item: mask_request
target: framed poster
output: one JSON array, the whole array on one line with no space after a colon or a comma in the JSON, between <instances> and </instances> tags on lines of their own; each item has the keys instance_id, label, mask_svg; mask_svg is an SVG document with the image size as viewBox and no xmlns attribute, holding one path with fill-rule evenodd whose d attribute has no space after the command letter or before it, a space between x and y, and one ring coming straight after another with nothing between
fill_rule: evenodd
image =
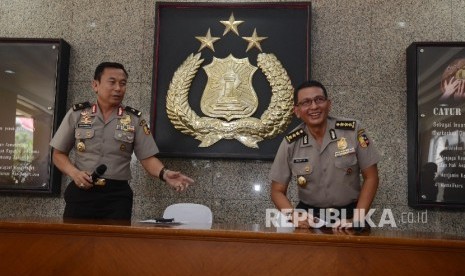
<instances>
[{"instance_id":1,"label":"framed poster","mask_svg":"<svg viewBox=\"0 0 465 276\"><path fill-rule=\"evenodd\" d=\"M157 2L156 13L153 86L151 119L153 135L160 150L160 156L173 157L224 158L272 160L283 137L298 123L293 114L293 90L295 86L308 79L310 75L310 23L311 3L189 3Z\"/></svg>"},{"instance_id":2,"label":"framed poster","mask_svg":"<svg viewBox=\"0 0 465 276\"><path fill-rule=\"evenodd\" d=\"M408 193L409 205L413 207L440 207L461 208L465 207L465 47L465 43L457 42L415 42L407 48L408 110L408 166L409 188Z\"/></svg>"},{"instance_id":3,"label":"framed poster","mask_svg":"<svg viewBox=\"0 0 465 276\"><path fill-rule=\"evenodd\" d=\"M0 95L3 104L0 113L0 192L13 193L60 194L61 174L52 163L50 140L66 112L66 103L70 46L62 39L26 39L2 38L0 42Z\"/></svg>"}]
</instances>

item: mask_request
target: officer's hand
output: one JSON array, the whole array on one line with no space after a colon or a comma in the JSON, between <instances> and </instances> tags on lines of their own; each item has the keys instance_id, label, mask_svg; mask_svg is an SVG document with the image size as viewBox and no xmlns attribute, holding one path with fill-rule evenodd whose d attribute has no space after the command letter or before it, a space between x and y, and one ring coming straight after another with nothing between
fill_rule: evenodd
<instances>
[{"instance_id":1,"label":"officer's hand","mask_svg":"<svg viewBox=\"0 0 465 276\"><path fill-rule=\"evenodd\" d=\"M166 182L177 191L179 192L183 191L189 187L187 186L194 184L194 180L186 176L179 172L175 171L167 170L165 173L164 177Z\"/></svg>"},{"instance_id":2,"label":"officer's hand","mask_svg":"<svg viewBox=\"0 0 465 276\"><path fill-rule=\"evenodd\" d=\"M353 227L353 224L352 219L346 219L342 220L338 220L330 226L334 229L348 229Z\"/></svg>"},{"instance_id":3,"label":"officer's hand","mask_svg":"<svg viewBox=\"0 0 465 276\"><path fill-rule=\"evenodd\" d=\"M333 234L338 235L353 235L357 233L353 228L332 228L332 230Z\"/></svg>"},{"instance_id":4,"label":"officer's hand","mask_svg":"<svg viewBox=\"0 0 465 276\"><path fill-rule=\"evenodd\" d=\"M81 189L87 190L93 187L93 184L90 175L90 173L83 171L77 171L71 175L72 178L76 186Z\"/></svg>"},{"instance_id":5,"label":"officer's hand","mask_svg":"<svg viewBox=\"0 0 465 276\"><path fill-rule=\"evenodd\" d=\"M310 226L308 220L304 220L302 221L298 221L298 225L295 227L300 228L308 228L306 229L310 228Z\"/></svg>"},{"instance_id":6,"label":"officer's hand","mask_svg":"<svg viewBox=\"0 0 465 276\"><path fill-rule=\"evenodd\" d=\"M306 212L301 212L297 210L294 211L294 212L289 215L290 222L292 222L296 228L310 228L309 219Z\"/></svg>"}]
</instances>

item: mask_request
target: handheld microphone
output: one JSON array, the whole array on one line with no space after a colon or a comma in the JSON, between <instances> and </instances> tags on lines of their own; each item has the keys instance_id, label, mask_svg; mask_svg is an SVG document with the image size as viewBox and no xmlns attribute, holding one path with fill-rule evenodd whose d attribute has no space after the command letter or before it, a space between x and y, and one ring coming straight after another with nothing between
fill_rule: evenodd
<instances>
[{"instance_id":1,"label":"handheld microphone","mask_svg":"<svg viewBox=\"0 0 465 276\"><path fill-rule=\"evenodd\" d=\"M95 185L96 180L102 176L105 172L107 170L107 166L103 164L102 164L98 166L92 174L91 176L92 180L92 181Z\"/></svg>"}]
</instances>

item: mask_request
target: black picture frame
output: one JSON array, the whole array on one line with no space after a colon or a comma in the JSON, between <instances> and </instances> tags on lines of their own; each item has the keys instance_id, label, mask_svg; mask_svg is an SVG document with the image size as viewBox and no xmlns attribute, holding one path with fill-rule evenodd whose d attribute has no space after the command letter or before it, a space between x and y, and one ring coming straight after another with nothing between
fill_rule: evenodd
<instances>
[{"instance_id":1,"label":"black picture frame","mask_svg":"<svg viewBox=\"0 0 465 276\"><path fill-rule=\"evenodd\" d=\"M151 105L151 125L152 133L160 151L159 157L245 159L272 160L284 136L299 123L293 115L291 121L285 130L273 137L257 143L258 148L247 146L235 139L222 139L206 147L200 147L201 142L192 135L185 134L175 128L166 111L167 96L171 81L176 71L190 55L200 54L203 61L201 66L210 65L214 57L223 59L231 55L239 59L247 58L253 66L257 66L257 54L262 53L271 53L275 55L287 72L293 88L310 78L311 2L279 3L199 3L157 2L156 9L154 48L154 63ZM258 98L258 107L250 117L259 118L269 107L272 88L262 71L258 70L253 75L252 83ZM191 109L201 117L208 117L201 111L200 100L209 77L200 67L190 86L188 102ZM248 44L241 38L252 36L254 28L259 36L268 37L261 44L262 52L256 46L246 51ZM224 35L225 27L219 22L228 20L232 13L237 21L244 21L238 28L239 36L231 31ZM211 36L221 38L213 44L214 51L206 47L199 49L201 45L195 36L206 36L207 30L211 30Z\"/></svg>"},{"instance_id":2,"label":"black picture frame","mask_svg":"<svg viewBox=\"0 0 465 276\"><path fill-rule=\"evenodd\" d=\"M460 209L465 207L465 142L465 42L414 42L407 49L407 80L408 172L408 205L415 208L443 208Z\"/></svg>"},{"instance_id":3,"label":"black picture frame","mask_svg":"<svg viewBox=\"0 0 465 276\"><path fill-rule=\"evenodd\" d=\"M0 192L7 194L30 194L55 196L60 194L61 180L61 173L52 163L52 149L49 144L66 112L70 50L70 46L65 40L56 38L0 38L0 73L2 77L0 81L0 93L4 105L0 112Z\"/></svg>"}]
</instances>

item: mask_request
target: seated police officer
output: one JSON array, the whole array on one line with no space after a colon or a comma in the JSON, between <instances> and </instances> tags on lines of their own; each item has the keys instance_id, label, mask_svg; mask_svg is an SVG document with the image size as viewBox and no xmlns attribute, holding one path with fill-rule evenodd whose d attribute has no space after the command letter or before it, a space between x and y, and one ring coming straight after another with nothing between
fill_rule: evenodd
<instances>
[{"instance_id":1,"label":"seated police officer","mask_svg":"<svg viewBox=\"0 0 465 276\"><path fill-rule=\"evenodd\" d=\"M71 177L73 181L67 186L64 197L66 203L63 218L130 220L132 215L133 193L128 183L131 178L130 161L133 152L147 172L151 175L159 178L178 191L184 190L195 181L181 173L166 169L161 162L154 155L158 153L158 149L152 136L146 120L141 117L141 112L122 104L125 95L128 73L120 63L104 62L96 67L92 87L97 95L97 101L92 104L88 102L74 105L67 113L50 144L53 148L53 162L63 173ZM75 148L74 165L68 155L73 148Z\"/></svg>"},{"instance_id":2,"label":"seated police officer","mask_svg":"<svg viewBox=\"0 0 465 276\"><path fill-rule=\"evenodd\" d=\"M294 176L298 187L299 202L296 208L308 211L309 217L337 217L329 226L336 228L349 228L353 226L352 220L357 223L364 218L359 216L361 212L354 212L355 208L367 212L370 207L376 193L378 185L378 175L377 164L380 158L378 153L368 137L366 132L357 120L335 118L328 116L332 102L328 99L326 88L318 81L307 81L300 85L294 92L294 111L296 116L304 122L285 137L279 148L270 172L270 178L272 182L271 197L276 207L281 210L292 210L293 208L287 196L287 190L290 181ZM318 220L300 220L294 223L301 227L308 227ZM363 177L363 182L360 186L360 170Z\"/></svg>"}]
</instances>

